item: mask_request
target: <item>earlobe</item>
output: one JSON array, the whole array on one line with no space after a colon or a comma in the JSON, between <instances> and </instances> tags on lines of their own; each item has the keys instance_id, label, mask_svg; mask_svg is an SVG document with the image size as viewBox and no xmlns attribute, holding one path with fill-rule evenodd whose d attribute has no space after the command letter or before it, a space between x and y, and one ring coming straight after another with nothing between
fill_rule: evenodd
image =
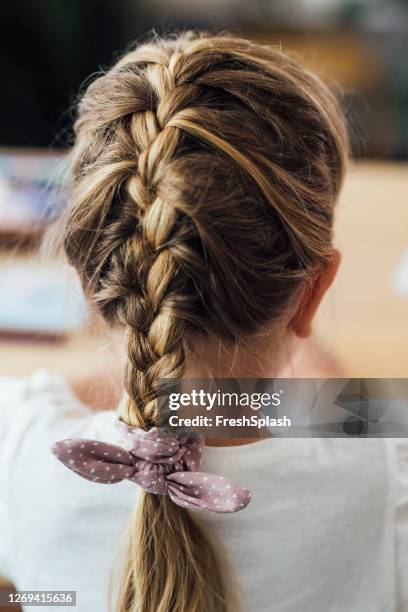
<instances>
[{"instance_id":1,"label":"earlobe","mask_svg":"<svg viewBox=\"0 0 408 612\"><path fill-rule=\"evenodd\" d=\"M310 305L313 297L315 284L316 280L314 278L307 280L305 287L303 288L296 312L289 325L290 328L297 337L302 338L306 338L310 335L312 330L310 312Z\"/></svg>"},{"instance_id":2,"label":"earlobe","mask_svg":"<svg viewBox=\"0 0 408 612\"><path fill-rule=\"evenodd\" d=\"M293 331L294 331L296 336L300 338L306 338L310 336L312 331L312 327L311 325L305 326L307 325L295 324L292 327Z\"/></svg>"},{"instance_id":3,"label":"earlobe","mask_svg":"<svg viewBox=\"0 0 408 612\"><path fill-rule=\"evenodd\" d=\"M297 310L289 325L294 334L300 338L306 338L312 333L312 323L317 310L324 296L331 285L335 277L341 261L341 255L339 251L334 249L329 259L321 266L319 266L307 281L300 298Z\"/></svg>"}]
</instances>

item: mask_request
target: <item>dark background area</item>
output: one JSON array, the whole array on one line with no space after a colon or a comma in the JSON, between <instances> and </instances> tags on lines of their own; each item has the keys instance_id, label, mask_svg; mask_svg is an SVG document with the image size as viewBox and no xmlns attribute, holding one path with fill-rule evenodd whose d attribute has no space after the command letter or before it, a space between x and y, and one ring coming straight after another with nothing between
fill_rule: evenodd
<instances>
[{"instance_id":1,"label":"dark background area","mask_svg":"<svg viewBox=\"0 0 408 612\"><path fill-rule=\"evenodd\" d=\"M408 159L408 0L272 0L79 0L15 0L2 4L0 25L2 86L0 122L0 147L65 147L69 142L69 135L75 98L91 74L110 65L113 59L135 40L145 39L154 27L160 34L174 29L199 28L214 30L224 29L294 50L326 78L338 81L343 89L343 103L350 118L354 152L357 157Z\"/></svg>"},{"instance_id":2,"label":"dark background area","mask_svg":"<svg viewBox=\"0 0 408 612\"><path fill-rule=\"evenodd\" d=\"M1 56L1 69L3 85L0 139L1 145L46 146L63 143L63 130L71 125L69 110L81 85L87 76L112 62L112 52L123 49L129 42L123 23L126 19L125 2L100 0L71 0L67 1L49 0L14 0L3 4L0 31L0 38L4 46ZM134 37L138 36L143 30L142 20L134 20Z\"/></svg>"}]
</instances>

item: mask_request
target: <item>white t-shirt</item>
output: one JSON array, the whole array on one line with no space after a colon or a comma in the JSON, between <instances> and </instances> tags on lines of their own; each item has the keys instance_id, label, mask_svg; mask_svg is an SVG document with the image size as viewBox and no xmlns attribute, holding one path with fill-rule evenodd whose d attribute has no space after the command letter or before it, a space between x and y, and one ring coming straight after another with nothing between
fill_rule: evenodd
<instances>
[{"instance_id":1,"label":"white t-shirt","mask_svg":"<svg viewBox=\"0 0 408 612\"><path fill-rule=\"evenodd\" d=\"M236 447L205 447L202 469L231 478L252 491L253 499L245 510L232 515L198 514L223 546L242 594L240 598L244 612L383 612L408 610L408 441L401 439L271 439ZM68 437L84 437L119 443L121 433L113 426L117 415L112 411L95 413L79 402L61 377L40 370L28 379L0 379L0 574L11 579L19 590L76 590L78 612L107 611L107 591L113 557L140 490L130 480L109 486L86 481L67 469L53 457L49 449L56 440Z\"/></svg>"}]
</instances>

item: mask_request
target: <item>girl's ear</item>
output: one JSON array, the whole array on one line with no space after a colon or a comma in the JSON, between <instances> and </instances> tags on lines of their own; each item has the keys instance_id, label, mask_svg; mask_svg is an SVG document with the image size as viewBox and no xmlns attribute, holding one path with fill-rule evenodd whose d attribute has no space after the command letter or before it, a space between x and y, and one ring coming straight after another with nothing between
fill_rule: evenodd
<instances>
[{"instance_id":1,"label":"girl's ear","mask_svg":"<svg viewBox=\"0 0 408 612\"><path fill-rule=\"evenodd\" d=\"M339 251L334 249L330 257L324 265L316 273L307 285L302 293L296 313L289 323L289 328L299 337L304 338L310 335L312 328L312 321L323 297L331 285L337 273L341 260L341 255Z\"/></svg>"}]
</instances>

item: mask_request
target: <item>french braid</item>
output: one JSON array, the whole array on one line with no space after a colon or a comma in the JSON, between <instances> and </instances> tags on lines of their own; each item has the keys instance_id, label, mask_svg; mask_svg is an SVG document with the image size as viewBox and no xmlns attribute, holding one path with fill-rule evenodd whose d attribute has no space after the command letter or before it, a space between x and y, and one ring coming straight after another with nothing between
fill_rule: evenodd
<instances>
[{"instance_id":1,"label":"french braid","mask_svg":"<svg viewBox=\"0 0 408 612\"><path fill-rule=\"evenodd\" d=\"M160 379L184 376L187 343L192 333L226 338L235 343L269 321L276 321L292 304L314 269L325 261L331 252L333 211L343 176L347 153L347 139L342 114L332 93L315 77L280 51L231 37L186 34L170 40L158 39L132 50L90 85L79 103L71 168L70 205L64 231L64 246L69 260L77 269L87 294L108 322L126 329L128 357L124 383L129 400L124 417L127 423L148 429L156 423L157 386ZM223 565L209 537L187 511L173 505L167 497L144 494L135 517L118 610L136 610L140 612L224 612L235 610Z\"/></svg>"}]
</instances>

